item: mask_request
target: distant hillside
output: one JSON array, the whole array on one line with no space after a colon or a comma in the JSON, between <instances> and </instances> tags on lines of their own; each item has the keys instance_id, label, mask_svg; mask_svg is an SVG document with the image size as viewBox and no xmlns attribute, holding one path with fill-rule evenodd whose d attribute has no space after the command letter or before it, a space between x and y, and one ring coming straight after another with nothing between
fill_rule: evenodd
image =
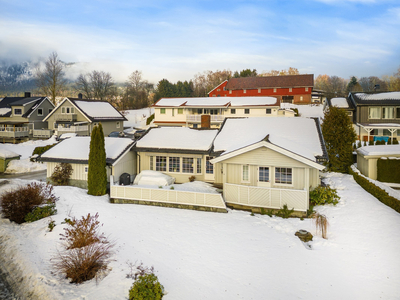
<instances>
[{"instance_id":1,"label":"distant hillside","mask_svg":"<svg viewBox=\"0 0 400 300\"><path fill-rule=\"evenodd\" d=\"M0 96L15 96L22 95L26 91L33 91L36 87L34 77L34 71L38 63L27 62L17 63L11 63L4 61L0 61Z\"/></svg>"}]
</instances>

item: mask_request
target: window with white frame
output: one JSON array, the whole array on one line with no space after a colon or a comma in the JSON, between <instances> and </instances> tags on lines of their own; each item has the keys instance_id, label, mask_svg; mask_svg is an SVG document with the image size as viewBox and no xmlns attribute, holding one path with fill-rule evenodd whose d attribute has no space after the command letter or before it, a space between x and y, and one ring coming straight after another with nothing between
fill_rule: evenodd
<instances>
[{"instance_id":1,"label":"window with white frame","mask_svg":"<svg viewBox=\"0 0 400 300\"><path fill-rule=\"evenodd\" d=\"M202 173L202 160L201 158L197 158L197 160L196 173L198 174Z\"/></svg>"},{"instance_id":2,"label":"window with white frame","mask_svg":"<svg viewBox=\"0 0 400 300\"><path fill-rule=\"evenodd\" d=\"M149 159L149 168L150 170L154 170L153 161L153 156L150 156Z\"/></svg>"},{"instance_id":3,"label":"window with white frame","mask_svg":"<svg viewBox=\"0 0 400 300\"><path fill-rule=\"evenodd\" d=\"M261 93L261 88L258 88L258 93Z\"/></svg>"},{"instance_id":4,"label":"window with white frame","mask_svg":"<svg viewBox=\"0 0 400 300\"><path fill-rule=\"evenodd\" d=\"M61 113L64 114L65 114L65 107L62 107L61 109Z\"/></svg>"},{"instance_id":5,"label":"window with white frame","mask_svg":"<svg viewBox=\"0 0 400 300\"><path fill-rule=\"evenodd\" d=\"M74 107L71 107L71 114L74 114L75 110Z\"/></svg>"},{"instance_id":6,"label":"window with white frame","mask_svg":"<svg viewBox=\"0 0 400 300\"><path fill-rule=\"evenodd\" d=\"M166 109L164 108L160 108L160 114L165 114L166 113Z\"/></svg>"},{"instance_id":7,"label":"window with white frame","mask_svg":"<svg viewBox=\"0 0 400 300\"><path fill-rule=\"evenodd\" d=\"M212 157L208 157L207 155L206 160L206 174L213 174L213 164L209 161L214 158Z\"/></svg>"},{"instance_id":8,"label":"window with white frame","mask_svg":"<svg viewBox=\"0 0 400 300\"><path fill-rule=\"evenodd\" d=\"M169 157L169 172L180 172L180 157Z\"/></svg>"},{"instance_id":9,"label":"window with white frame","mask_svg":"<svg viewBox=\"0 0 400 300\"><path fill-rule=\"evenodd\" d=\"M369 107L369 119L380 119L381 117L381 108L379 107Z\"/></svg>"},{"instance_id":10,"label":"window with white frame","mask_svg":"<svg viewBox=\"0 0 400 300\"><path fill-rule=\"evenodd\" d=\"M39 108L37 112L38 116L43 116L43 109L41 108Z\"/></svg>"},{"instance_id":11,"label":"window with white frame","mask_svg":"<svg viewBox=\"0 0 400 300\"><path fill-rule=\"evenodd\" d=\"M250 109L245 109L244 112L246 114L250 114Z\"/></svg>"},{"instance_id":12,"label":"window with white frame","mask_svg":"<svg viewBox=\"0 0 400 300\"><path fill-rule=\"evenodd\" d=\"M246 93L246 89L243 89L243 93Z\"/></svg>"},{"instance_id":13,"label":"window with white frame","mask_svg":"<svg viewBox=\"0 0 400 300\"><path fill-rule=\"evenodd\" d=\"M178 114L183 114L183 108L178 108Z\"/></svg>"},{"instance_id":14,"label":"window with white frame","mask_svg":"<svg viewBox=\"0 0 400 300\"><path fill-rule=\"evenodd\" d=\"M383 119L394 119L394 107L383 107L382 111L383 117Z\"/></svg>"},{"instance_id":15,"label":"window with white frame","mask_svg":"<svg viewBox=\"0 0 400 300\"><path fill-rule=\"evenodd\" d=\"M156 156L156 171L166 171L166 157L164 156Z\"/></svg>"},{"instance_id":16,"label":"window with white frame","mask_svg":"<svg viewBox=\"0 0 400 300\"><path fill-rule=\"evenodd\" d=\"M182 172L185 173L193 173L193 165L194 159L192 158L183 157L182 160Z\"/></svg>"},{"instance_id":17,"label":"window with white frame","mask_svg":"<svg viewBox=\"0 0 400 300\"><path fill-rule=\"evenodd\" d=\"M262 182L269 182L269 167L259 167L259 181Z\"/></svg>"},{"instance_id":18,"label":"window with white frame","mask_svg":"<svg viewBox=\"0 0 400 300\"><path fill-rule=\"evenodd\" d=\"M289 88L289 92L292 92L292 88Z\"/></svg>"},{"instance_id":19,"label":"window with white frame","mask_svg":"<svg viewBox=\"0 0 400 300\"><path fill-rule=\"evenodd\" d=\"M309 88L307 87L305 87L305 91L307 92Z\"/></svg>"},{"instance_id":20,"label":"window with white frame","mask_svg":"<svg viewBox=\"0 0 400 300\"><path fill-rule=\"evenodd\" d=\"M22 115L22 109L14 109L14 115Z\"/></svg>"},{"instance_id":21,"label":"window with white frame","mask_svg":"<svg viewBox=\"0 0 400 300\"><path fill-rule=\"evenodd\" d=\"M275 168L275 183L280 184L292 184L292 168L277 168L279 167Z\"/></svg>"},{"instance_id":22,"label":"window with white frame","mask_svg":"<svg viewBox=\"0 0 400 300\"><path fill-rule=\"evenodd\" d=\"M236 109L231 109L231 114L236 114Z\"/></svg>"},{"instance_id":23,"label":"window with white frame","mask_svg":"<svg viewBox=\"0 0 400 300\"><path fill-rule=\"evenodd\" d=\"M66 107L66 113L69 114L70 114L70 107Z\"/></svg>"},{"instance_id":24,"label":"window with white frame","mask_svg":"<svg viewBox=\"0 0 400 300\"><path fill-rule=\"evenodd\" d=\"M300 101L303 101L303 96L300 96Z\"/></svg>"},{"instance_id":25,"label":"window with white frame","mask_svg":"<svg viewBox=\"0 0 400 300\"><path fill-rule=\"evenodd\" d=\"M249 182L250 178L249 177L249 165L242 165L242 181L245 182Z\"/></svg>"},{"instance_id":26,"label":"window with white frame","mask_svg":"<svg viewBox=\"0 0 400 300\"><path fill-rule=\"evenodd\" d=\"M274 88L273 91L275 94L277 92L277 88Z\"/></svg>"},{"instance_id":27,"label":"window with white frame","mask_svg":"<svg viewBox=\"0 0 400 300\"><path fill-rule=\"evenodd\" d=\"M229 90L229 94L232 94L232 90Z\"/></svg>"},{"instance_id":28,"label":"window with white frame","mask_svg":"<svg viewBox=\"0 0 400 300\"><path fill-rule=\"evenodd\" d=\"M266 110L266 114L271 114L272 112L271 108L267 108Z\"/></svg>"}]
</instances>

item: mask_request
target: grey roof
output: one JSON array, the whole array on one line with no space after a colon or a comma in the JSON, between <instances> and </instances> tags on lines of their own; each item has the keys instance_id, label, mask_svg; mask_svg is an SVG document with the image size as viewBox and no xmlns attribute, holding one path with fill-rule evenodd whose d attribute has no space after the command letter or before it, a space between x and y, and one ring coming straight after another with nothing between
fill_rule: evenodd
<instances>
[{"instance_id":1,"label":"grey roof","mask_svg":"<svg viewBox=\"0 0 400 300\"><path fill-rule=\"evenodd\" d=\"M355 106L362 105L400 105L400 92L394 92L372 93L366 93L362 92L364 93L349 93L349 94L348 98L353 102Z\"/></svg>"}]
</instances>

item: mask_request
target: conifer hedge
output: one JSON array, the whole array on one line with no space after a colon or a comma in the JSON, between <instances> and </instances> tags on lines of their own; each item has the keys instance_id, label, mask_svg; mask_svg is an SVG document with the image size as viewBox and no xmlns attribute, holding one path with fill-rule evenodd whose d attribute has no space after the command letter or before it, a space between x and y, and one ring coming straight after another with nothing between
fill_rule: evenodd
<instances>
[{"instance_id":1,"label":"conifer hedge","mask_svg":"<svg viewBox=\"0 0 400 300\"><path fill-rule=\"evenodd\" d=\"M377 162L377 180L383 182L396 183L400 183L400 160L398 159L389 159L391 158L384 159L380 158Z\"/></svg>"},{"instance_id":2,"label":"conifer hedge","mask_svg":"<svg viewBox=\"0 0 400 300\"><path fill-rule=\"evenodd\" d=\"M95 126L92 131L90 145L89 159L88 166L88 194L98 196L106 194L107 184L106 161L105 143L103 131L101 123L99 125Z\"/></svg>"}]
</instances>

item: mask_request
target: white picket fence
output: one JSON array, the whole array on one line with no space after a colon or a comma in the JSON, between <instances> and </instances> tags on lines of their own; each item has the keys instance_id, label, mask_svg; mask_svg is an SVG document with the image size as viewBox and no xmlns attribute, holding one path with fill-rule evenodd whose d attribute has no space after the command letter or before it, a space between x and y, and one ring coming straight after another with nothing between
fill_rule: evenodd
<instances>
[{"instance_id":1,"label":"white picket fence","mask_svg":"<svg viewBox=\"0 0 400 300\"><path fill-rule=\"evenodd\" d=\"M225 201L229 204L229 203L242 205L256 207L260 207L272 209L281 209L286 204L290 210L292 208L297 211L307 211L309 207L308 202L309 202L307 190L282 189L261 187L247 186L225 183L223 188Z\"/></svg>"},{"instance_id":2,"label":"white picket fence","mask_svg":"<svg viewBox=\"0 0 400 300\"><path fill-rule=\"evenodd\" d=\"M117 199L135 200L157 202L181 205L190 205L217 208L226 209L225 203L221 194L217 193L207 193L184 191L156 188L144 188L133 185L125 186L112 184L112 177L110 183L110 197Z\"/></svg>"}]
</instances>

